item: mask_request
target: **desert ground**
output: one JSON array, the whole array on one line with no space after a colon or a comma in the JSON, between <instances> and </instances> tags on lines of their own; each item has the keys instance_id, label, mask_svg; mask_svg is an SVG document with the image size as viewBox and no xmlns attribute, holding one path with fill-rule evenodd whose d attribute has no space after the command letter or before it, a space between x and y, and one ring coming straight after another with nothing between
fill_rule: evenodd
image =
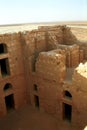
<instances>
[{"instance_id":1,"label":"desert ground","mask_svg":"<svg viewBox=\"0 0 87 130\"><path fill-rule=\"evenodd\" d=\"M39 25L40 26L49 26L62 25L66 25L70 27L85 28L87 28L87 22L52 22L48 23L32 23L24 24L20 24L16 25L18 24L8 25L0 25L0 34L9 33L19 32L26 31L30 31L34 29L37 29Z\"/></svg>"}]
</instances>

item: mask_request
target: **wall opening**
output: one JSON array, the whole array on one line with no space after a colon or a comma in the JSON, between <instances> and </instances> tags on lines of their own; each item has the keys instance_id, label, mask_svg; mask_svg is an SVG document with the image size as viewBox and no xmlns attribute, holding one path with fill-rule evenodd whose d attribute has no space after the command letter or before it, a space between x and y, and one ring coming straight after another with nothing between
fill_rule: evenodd
<instances>
[{"instance_id":1,"label":"wall opening","mask_svg":"<svg viewBox=\"0 0 87 130\"><path fill-rule=\"evenodd\" d=\"M35 107L39 108L39 97L36 95L34 95Z\"/></svg>"},{"instance_id":2,"label":"wall opening","mask_svg":"<svg viewBox=\"0 0 87 130\"><path fill-rule=\"evenodd\" d=\"M7 53L7 48L6 44L2 43L0 45L0 54Z\"/></svg>"},{"instance_id":3,"label":"wall opening","mask_svg":"<svg viewBox=\"0 0 87 130\"><path fill-rule=\"evenodd\" d=\"M71 92L65 91L64 92L64 96L67 98L71 99L72 97L73 96L69 93Z\"/></svg>"},{"instance_id":4,"label":"wall opening","mask_svg":"<svg viewBox=\"0 0 87 130\"><path fill-rule=\"evenodd\" d=\"M5 102L7 111L13 110L14 108L14 98L13 94L10 95L5 97Z\"/></svg>"},{"instance_id":5,"label":"wall opening","mask_svg":"<svg viewBox=\"0 0 87 130\"><path fill-rule=\"evenodd\" d=\"M35 72L36 70L36 63L38 55L38 52L36 50L32 59L32 72Z\"/></svg>"},{"instance_id":6,"label":"wall opening","mask_svg":"<svg viewBox=\"0 0 87 130\"><path fill-rule=\"evenodd\" d=\"M63 119L68 121L71 122L72 116L72 106L68 104L63 103Z\"/></svg>"},{"instance_id":7,"label":"wall opening","mask_svg":"<svg viewBox=\"0 0 87 130\"><path fill-rule=\"evenodd\" d=\"M4 86L4 91L6 91L10 89L12 89L12 85L8 83Z\"/></svg>"},{"instance_id":8,"label":"wall opening","mask_svg":"<svg viewBox=\"0 0 87 130\"><path fill-rule=\"evenodd\" d=\"M35 83L34 85L34 90L37 91L38 89L38 87Z\"/></svg>"},{"instance_id":9,"label":"wall opening","mask_svg":"<svg viewBox=\"0 0 87 130\"><path fill-rule=\"evenodd\" d=\"M5 59L1 59L0 62L0 69L2 77L4 77L10 74L10 72L8 60L6 57Z\"/></svg>"}]
</instances>

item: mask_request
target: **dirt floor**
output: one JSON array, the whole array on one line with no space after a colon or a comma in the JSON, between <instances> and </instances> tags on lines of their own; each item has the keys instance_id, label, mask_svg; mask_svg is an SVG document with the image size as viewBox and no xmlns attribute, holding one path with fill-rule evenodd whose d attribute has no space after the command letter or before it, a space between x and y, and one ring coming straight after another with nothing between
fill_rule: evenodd
<instances>
[{"instance_id":1,"label":"dirt floor","mask_svg":"<svg viewBox=\"0 0 87 130\"><path fill-rule=\"evenodd\" d=\"M82 130L82 129L77 127L77 128L72 127L72 125L70 123L66 122L62 122L62 123L60 122L55 118L51 115L44 112L41 112L37 109L32 108L32 106L28 105L24 107L17 111L11 111L9 114L4 117L0 119L0 130Z\"/></svg>"}]
</instances>

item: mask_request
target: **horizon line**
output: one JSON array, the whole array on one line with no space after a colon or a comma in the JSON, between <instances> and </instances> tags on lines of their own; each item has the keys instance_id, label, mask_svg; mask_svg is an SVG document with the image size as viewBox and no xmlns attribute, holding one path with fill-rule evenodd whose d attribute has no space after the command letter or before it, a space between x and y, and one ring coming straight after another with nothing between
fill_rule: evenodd
<instances>
[{"instance_id":1,"label":"horizon line","mask_svg":"<svg viewBox=\"0 0 87 130\"><path fill-rule=\"evenodd\" d=\"M71 21L46 21L48 22L45 21L41 22L43 21L39 22L29 22L21 23L23 22L19 23L12 23L4 24L0 24L0 28L2 26L15 26L24 25L27 24L25 25L30 24L45 24L50 23L48 24L53 23L72 23L70 22L75 23L81 22L80 23L82 22L83 23L87 22L87 20L76 20L78 21L72 20L73 21L69 20Z\"/></svg>"}]
</instances>

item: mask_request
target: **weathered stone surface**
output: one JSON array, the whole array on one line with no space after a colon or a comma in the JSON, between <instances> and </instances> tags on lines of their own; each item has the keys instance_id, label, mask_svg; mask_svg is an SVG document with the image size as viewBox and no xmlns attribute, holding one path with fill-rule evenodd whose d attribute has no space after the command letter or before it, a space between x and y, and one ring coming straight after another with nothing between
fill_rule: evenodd
<instances>
[{"instance_id":1,"label":"weathered stone surface","mask_svg":"<svg viewBox=\"0 0 87 130\"><path fill-rule=\"evenodd\" d=\"M7 111L6 101L6 97L13 94L14 100L14 109L18 109L28 102L32 104L35 107L39 107L40 111L45 111L54 115L57 119L62 121L69 120L73 126L77 125L80 126L84 126L87 122L87 63L80 63L87 60L87 38L86 29L69 28L65 26L47 26L43 27L40 27L36 30L22 32L10 34L4 34L0 35L0 45L5 44L7 48L7 52L4 53L2 45L0 48L0 85L0 116L6 115ZM8 62L4 63L3 59L8 59L9 68L11 73L3 78L3 72L8 68L7 63ZM12 88L4 92L4 87L7 83L11 84ZM67 115L67 111L70 111L69 115ZM4 65L4 69L3 68Z\"/></svg>"},{"instance_id":2,"label":"weathered stone surface","mask_svg":"<svg viewBox=\"0 0 87 130\"><path fill-rule=\"evenodd\" d=\"M53 80L61 82L64 78L65 76L66 67L65 66L65 56L61 54L58 53L58 51L50 51L48 52L43 52L39 54L36 64L36 73L46 79L51 79L49 80L53 79Z\"/></svg>"}]
</instances>

